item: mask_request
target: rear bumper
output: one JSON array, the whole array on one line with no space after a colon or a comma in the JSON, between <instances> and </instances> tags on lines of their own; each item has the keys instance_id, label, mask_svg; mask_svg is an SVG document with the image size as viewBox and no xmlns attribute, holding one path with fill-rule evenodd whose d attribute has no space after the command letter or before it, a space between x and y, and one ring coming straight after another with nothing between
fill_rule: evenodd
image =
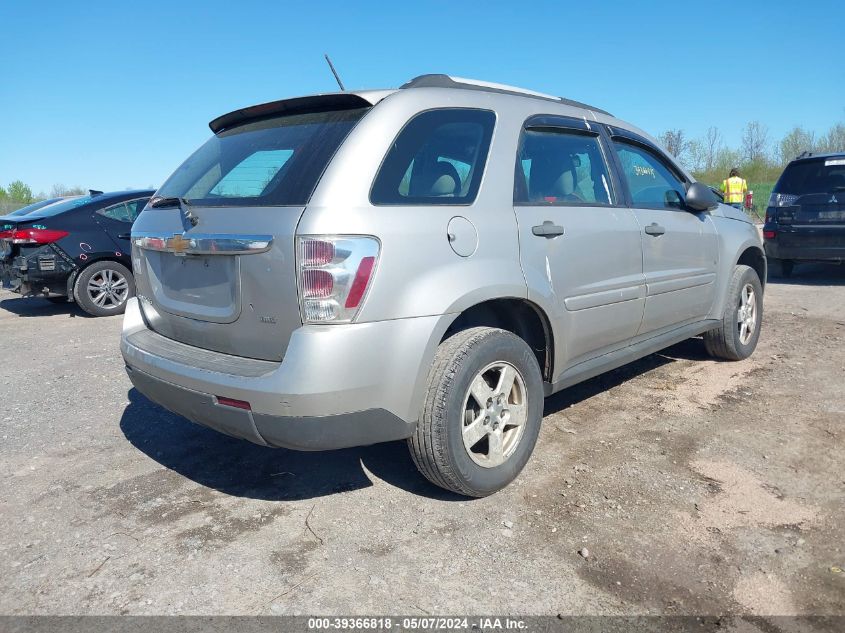
<instances>
[{"instance_id":1,"label":"rear bumper","mask_svg":"<svg viewBox=\"0 0 845 633\"><path fill-rule=\"evenodd\" d=\"M426 317L360 324L301 327L292 334L283 362L279 363L241 358L193 347L160 336L147 327L135 298L127 302L121 348L131 381L138 390L154 402L197 423L258 444L305 450L335 449L407 438L412 434L421 409L425 379L438 341L450 320L443 317ZM251 411L219 404L217 396L249 402Z\"/></svg>"},{"instance_id":2,"label":"rear bumper","mask_svg":"<svg viewBox=\"0 0 845 633\"><path fill-rule=\"evenodd\" d=\"M181 415L192 421L222 433L261 445L307 451L336 449L407 438L413 428L394 415L382 409L374 409L345 414L314 417L278 416L257 413L219 404L213 395L195 391L161 380L141 371L127 366L127 372L133 385L148 398L169 410Z\"/></svg>"},{"instance_id":3,"label":"rear bumper","mask_svg":"<svg viewBox=\"0 0 845 633\"><path fill-rule=\"evenodd\" d=\"M799 261L845 261L845 237L841 246L824 246L826 247L793 245L785 246L780 244L775 240L768 240L763 244L767 258L792 260Z\"/></svg>"},{"instance_id":4,"label":"rear bumper","mask_svg":"<svg viewBox=\"0 0 845 633\"><path fill-rule=\"evenodd\" d=\"M767 257L778 259L801 261L845 261L845 225L833 224L798 225L769 222L764 227L764 234L773 232L774 236L764 240L764 247Z\"/></svg>"},{"instance_id":5,"label":"rear bumper","mask_svg":"<svg viewBox=\"0 0 845 633\"><path fill-rule=\"evenodd\" d=\"M17 257L0 260L0 280L2 287L25 297L30 296L63 296L68 294L68 280L74 269L65 261L49 250L44 248L42 253L38 253L30 257Z\"/></svg>"}]
</instances>

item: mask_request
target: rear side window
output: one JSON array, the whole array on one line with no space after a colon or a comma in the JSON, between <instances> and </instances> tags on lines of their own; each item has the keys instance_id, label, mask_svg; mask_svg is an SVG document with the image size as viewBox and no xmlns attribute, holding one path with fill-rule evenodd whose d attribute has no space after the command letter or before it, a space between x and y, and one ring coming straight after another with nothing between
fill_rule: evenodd
<instances>
[{"instance_id":1,"label":"rear side window","mask_svg":"<svg viewBox=\"0 0 845 633\"><path fill-rule=\"evenodd\" d=\"M470 205L477 196L485 166L495 122L495 115L492 111L467 109L439 109L424 112L414 117L401 131L390 148L376 177L371 192L371 203L378 205Z\"/></svg>"},{"instance_id":2,"label":"rear side window","mask_svg":"<svg viewBox=\"0 0 845 633\"><path fill-rule=\"evenodd\" d=\"M590 134L581 134L563 129L529 130L524 132L519 152L515 180L514 202L518 204L607 205L611 204L610 178L598 138Z\"/></svg>"},{"instance_id":3,"label":"rear side window","mask_svg":"<svg viewBox=\"0 0 845 633\"><path fill-rule=\"evenodd\" d=\"M252 122L221 132L207 142L179 167L157 192L157 196L186 198L193 204L205 206L300 206L307 203L327 165L342 142L369 108L289 115Z\"/></svg>"},{"instance_id":4,"label":"rear side window","mask_svg":"<svg viewBox=\"0 0 845 633\"><path fill-rule=\"evenodd\" d=\"M777 193L800 195L819 193L832 193L845 190L845 156L798 161L788 165L781 176L774 190Z\"/></svg>"},{"instance_id":5,"label":"rear side window","mask_svg":"<svg viewBox=\"0 0 845 633\"><path fill-rule=\"evenodd\" d=\"M674 174L655 153L640 146L617 141L615 145L621 163L623 176L628 185L634 207L641 207L679 209L683 207L685 187L683 181Z\"/></svg>"},{"instance_id":6,"label":"rear side window","mask_svg":"<svg viewBox=\"0 0 845 633\"><path fill-rule=\"evenodd\" d=\"M141 198L127 201L101 209L97 210L96 213L108 218L118 221L129 223L131 224L137 218L141 211L149 200L149 198Z\"/></svg>"}]
</instances>

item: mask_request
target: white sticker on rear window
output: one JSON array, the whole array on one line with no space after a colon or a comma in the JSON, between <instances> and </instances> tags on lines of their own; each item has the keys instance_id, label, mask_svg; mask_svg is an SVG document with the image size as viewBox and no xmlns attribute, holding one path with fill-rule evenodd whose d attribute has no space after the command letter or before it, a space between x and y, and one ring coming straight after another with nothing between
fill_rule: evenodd
<instances>
[{"instance_id":1,"label":"white sticker on rear window","mask_svg":"<svg viewBox=\"0 0 845 633\"><path fill-rule=\"evenodd\" d=\"M825 161L825 166L834 166L845 165L845 158L841 158L843 159L829 159Z\"/></svg>"}]
</instances>

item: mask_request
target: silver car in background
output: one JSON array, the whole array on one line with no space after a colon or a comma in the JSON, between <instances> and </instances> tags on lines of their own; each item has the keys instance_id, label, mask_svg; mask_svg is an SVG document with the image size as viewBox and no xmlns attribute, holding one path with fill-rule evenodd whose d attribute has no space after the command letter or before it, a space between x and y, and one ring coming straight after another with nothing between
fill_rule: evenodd
<instances>
[{"instance_id":1,"label":"silver car in background","mask_svg":"<svg viewBox=\"0 0 845 633\"><path fill-rule=\"evenodd\" d=\"M485 496L509 484L527 463L538 435L545 396L688 338L703 335L707 350L717 358L740 360L753 353L760 331L766 263L758 231L743 213L719 203L711 191L691 177L645 133L595 107L514 87L427 74L395 90L348 92L294 98L238 110L210 122L214 136L174 172L132 226L132 253L138 296L127 305L121 347L131 381L145 396L190 420L258 444L305 450L334 449L406 438L419 470L434 484L467 496Z\"/></svg>"}]
</instances>

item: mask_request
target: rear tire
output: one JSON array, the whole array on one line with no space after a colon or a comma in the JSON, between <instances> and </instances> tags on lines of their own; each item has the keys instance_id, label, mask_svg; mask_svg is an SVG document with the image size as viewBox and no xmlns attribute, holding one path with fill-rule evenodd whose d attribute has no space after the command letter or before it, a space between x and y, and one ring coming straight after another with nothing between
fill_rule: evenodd
<instances>
[{"instance_id":1,"label":"rear tire","mask_svg":"<svg viewBox=\"0 0 845 633\"><path fill-rule=\"evenodd\" d=\"M736 265L729 286L721 326L704 334L705 347L710 355L717 358L736 361L748 358L755 349L760 335L763 313L763 294L762 285L756 272L748 266Z\"/></svg>"},{"instance_id":2,"label":"rear tire","mask_svg":"<svg viewBox=\"0 0 845 633\"><path fill-rule=\"evenodd\" d=\"M135 288L134 279L130 270L118 262L106 260L93 263L81 271L75 280L73 292L75 301L84 311L93 316L106 316L122 314L125 310L127 300L135 295Z\"/></svg>"},{"instance_id":3,"label":"rear tire","mask_svg":"<svg viewBox=\"0 0 845 633\"><path fill-rule=\"evenodd\" d=\"M772 271L774 275L784 278L789 278L793 274L794 262L791 260L772 258L768 258L769 267Z\"/></svg>"},{"instance_id":4,"label":"rear tire","mask_svg":"<svg viewBox=\"0 0 845 633\"><path fill-rule=\"evenodd\" d=\"M515 479L527 462L534 448L541 424L544 397L541 374L536 357L524 340L505 330L477 326L455 334L439 345L429 374L424 409L415 433L408 441L413 460L422 474L437 486L469 497L482 497L498 491Z\"/></svg>"}]
</instances>

